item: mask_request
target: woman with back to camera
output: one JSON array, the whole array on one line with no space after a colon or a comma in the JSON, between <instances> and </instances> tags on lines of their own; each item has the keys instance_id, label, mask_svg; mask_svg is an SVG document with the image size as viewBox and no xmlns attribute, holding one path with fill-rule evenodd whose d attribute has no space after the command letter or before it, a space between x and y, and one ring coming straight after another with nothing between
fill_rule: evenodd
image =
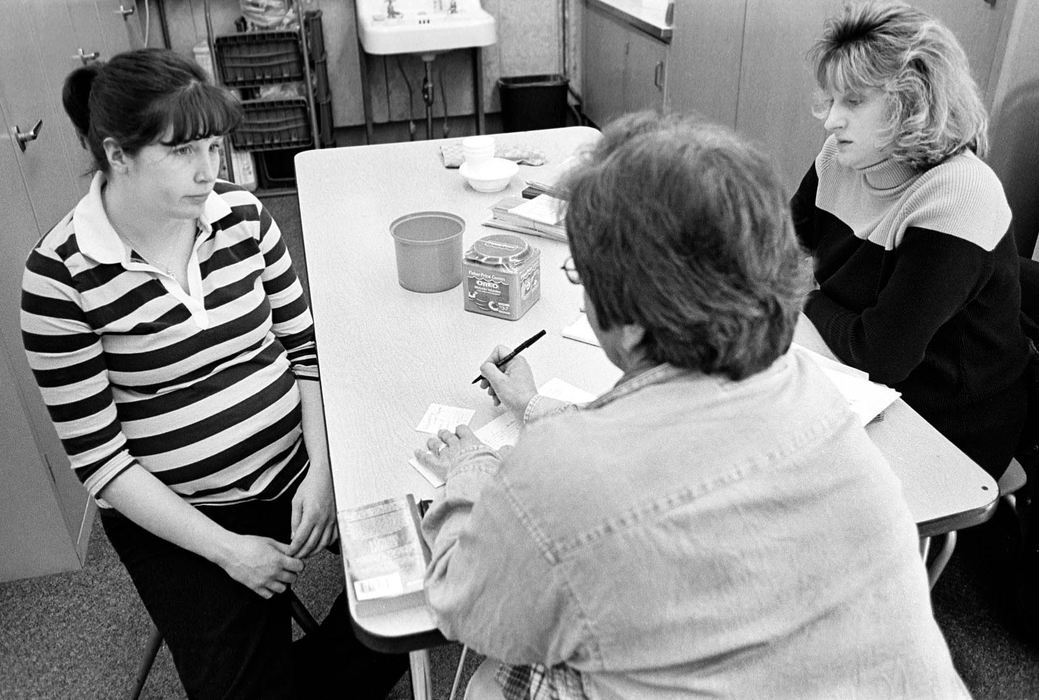
<instances>
[{"instance_id":1,"label":"woman with back to camera","mask_svg":"<svg viewBox=\"0 0 1039 700\"><path fill-rule=\"evenodd\" d=\"M841 397L808 357L789 351L809 273L790 220L787 199L766 157L726 130L677 115L641 114L614 121L566 179L569 281L583 286L588 321L607 359L624 373L616 386L581 409L538 394L531 368L520 355L498 370L508 348L498 347L479 371L494 399L525 426L513 450L501 453L480 442L466 425L431 438L415 458L447 476L421 526L434 555L426 579L427 601L442 632L505 664L474 676L491 697L676 700L691 697L776 698L913 697L954 698L967 696L931 611L917 531L894 474Z\"/></svg>"},{"instance_id":2,"label":"woman with back to camera","mask_svg":"<svg viewBox=\"0 0 1039 700\"><path fill-rule=\"evenodd\" d=\"M362 697L383 697L402 672L406 661L368 652L351 637L342 594L319 630L292 646L290 613L283 593L304 568L304 560L336 540L337 533L317 374L317 355L309 309L276 224L253 194L217 178L222 137L239 123L242 108L230 93L209 83L199 66L169 51L145 48L77 69L65 79L64 106L97 168L87 195L31 250L23 279L22 326L26 353L73 469L100 506L102 524L168 646L189 697L288 697L311 694L328 683L347 683Z\"/></svg>"},{"instance_id":3,"label":"woman with back to camera","mask_svg":"<svg viewBox=\"0 0 1039 700\"><path fill-rule=\"evenodd\" d=\"M829 22L811 54L822 95L815 111L830 135L791 202L798 239L813 253L818 288L809 294L804 310L838 358L869 373L873 380L893 386L914 409L996 479L1002 474L1018 444L1027 405L1024 375L1029 349L1021 328L1018 261L1009 206L997 177L981 159L987 144L987 117L962 48L949 30L929 15L905 5L868 3L851 6Z\"/></svg>"}]
</instances>

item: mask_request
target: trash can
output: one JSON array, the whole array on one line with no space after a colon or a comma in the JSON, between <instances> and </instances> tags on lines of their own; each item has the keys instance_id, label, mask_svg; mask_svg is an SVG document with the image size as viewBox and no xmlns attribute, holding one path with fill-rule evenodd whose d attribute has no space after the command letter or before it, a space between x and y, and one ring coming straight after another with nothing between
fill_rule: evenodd
<instances>
[{"instance_id":1,"label":"trash can","mask_svg":"<svg viewBox=\"0 0 1039 700\"><path fill-rule=\"evenodd\" d=\"M503 131L510 132L562 127L567 125L568 102L567 97L569 79L559 74L536 75L500 78L497 82L499 88Z\"/></svg>"}]
</instances>

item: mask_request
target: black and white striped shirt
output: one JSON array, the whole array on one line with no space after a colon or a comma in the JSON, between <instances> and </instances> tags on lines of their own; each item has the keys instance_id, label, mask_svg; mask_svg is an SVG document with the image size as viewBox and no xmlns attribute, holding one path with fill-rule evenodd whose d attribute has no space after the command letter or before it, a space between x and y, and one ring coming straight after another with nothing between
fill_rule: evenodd
<instances>
[{"instance_id":1,"label":"black and white striped shirt","mask_svg":"<svg viewBox=\"0 0 1039 700\"><path fill-rule=\"evenodd\" d=\"M38 242L27 260L23 283L21 323L26 354L73 469L95 499L108 482L136 462L192 504L223 504L276 497L299 478L308 464L301 431L301 408L295 377L317 377L317 358L311 316L278 227L252 193L219 181L201 216L188 269L187 292L169 275L148 264L127 246L110 225L100 198L105 178L99 173L78 206Z\"/></svg>"}]
</instances>

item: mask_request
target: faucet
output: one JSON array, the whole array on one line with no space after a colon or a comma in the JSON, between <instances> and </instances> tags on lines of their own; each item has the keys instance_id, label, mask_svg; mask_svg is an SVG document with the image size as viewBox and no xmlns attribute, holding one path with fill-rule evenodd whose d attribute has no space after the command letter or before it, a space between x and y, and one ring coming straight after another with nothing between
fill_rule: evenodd
<instances>
[{"instance_id":1,"label":"faucet","mask_svg":"<svg viewBox=\"0 0 1039 700\"><path fill-rule=\"evenodd\" d=\"M450 1L449 10L449 14L453 14L457 13L458 9L457 4L457 0L452 0Z\"/></svg>"},{"instance_id":2,"label":"faucet","mask_svg":"<svg viewBox=\"0 0 1039 700\"><path fill-rule=\"evenodd\" d=\"M393 19L401 16L401 13L395 10L393 3L393 0L386 0L387 7L386 14L388 19Z\"/></svg>"}]
</instances>

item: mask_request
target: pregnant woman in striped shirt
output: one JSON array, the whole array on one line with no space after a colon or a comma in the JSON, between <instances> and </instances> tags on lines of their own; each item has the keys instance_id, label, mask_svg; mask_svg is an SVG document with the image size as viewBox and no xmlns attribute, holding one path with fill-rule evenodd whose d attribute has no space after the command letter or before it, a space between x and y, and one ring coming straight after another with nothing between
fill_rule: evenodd
<instances>
[{"instance_id":1,"label":"pregnant woman in striped shirt","mask_svg":"<svg viewBox=\"0 0 1039 700\"><path fill-rule=\"evenodd\" d=\"M30 251L23 280L22 331L28 359L74 470L99 505L104 528L171 651L184 687L191 697L290 697L321 681L347 684L364 697L382 697L406 668L406 657L380 656L361 647L351 635L342 595L319 631L292 646L290 612L282 594L304 568L304 560L336 540L336 522L317 375L317 355L310 312L277 225L252 193L217 179L222 137L241 121L241 107L230 93L209 83L199 66L169 51L144 48L77 69L65 81L63 104L97 168L87 195Z\"/></svg>"}]
</instances>

